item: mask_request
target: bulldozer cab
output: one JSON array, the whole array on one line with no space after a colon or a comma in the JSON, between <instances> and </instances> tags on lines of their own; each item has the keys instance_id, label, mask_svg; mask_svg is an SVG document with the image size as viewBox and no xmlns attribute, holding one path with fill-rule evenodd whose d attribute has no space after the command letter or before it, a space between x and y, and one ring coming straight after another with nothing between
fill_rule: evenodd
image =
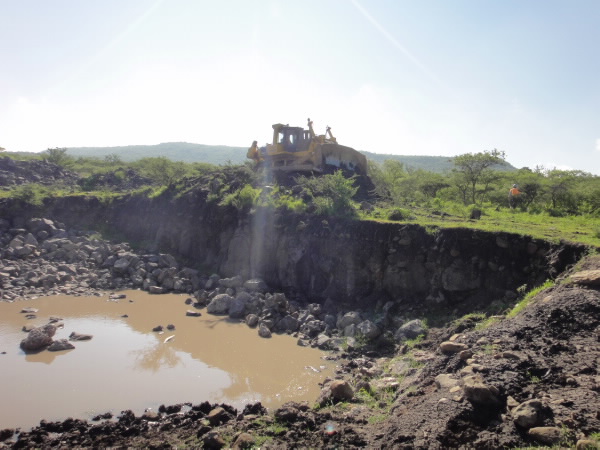
<instances>
[{"instance_id":1,"label":"bulldozer cab","mask_svg":"<svg viewBox=\"0 0 600 450\"><path fill-rule=\"evenodd\" d=\"M273 145L277 147L279 151L291 153L299 152L308 150L310 143L310 136L308 131L300 127L292 127L280 124L276 124L272 126L274 130L273 141Z\"/></svg>"}]
</instances>

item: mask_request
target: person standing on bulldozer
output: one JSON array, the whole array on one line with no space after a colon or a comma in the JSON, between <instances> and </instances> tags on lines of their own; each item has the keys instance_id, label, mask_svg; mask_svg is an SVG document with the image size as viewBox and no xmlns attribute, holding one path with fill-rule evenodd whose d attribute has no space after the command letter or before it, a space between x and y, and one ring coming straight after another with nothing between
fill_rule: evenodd
<instances>
[{"instance_id":1,"label":"person standing on bulldozer","mask_svg":"<svg viewBox=\"0 0 600 450\"><path fill-rule=\"evenodd\" d=\"M513 209L518 205L519 201L519 197L521 193L518 188L518 184L513 184L512 188L509 190L508 199L510 209Z\"/></svg>"}]
</instances>

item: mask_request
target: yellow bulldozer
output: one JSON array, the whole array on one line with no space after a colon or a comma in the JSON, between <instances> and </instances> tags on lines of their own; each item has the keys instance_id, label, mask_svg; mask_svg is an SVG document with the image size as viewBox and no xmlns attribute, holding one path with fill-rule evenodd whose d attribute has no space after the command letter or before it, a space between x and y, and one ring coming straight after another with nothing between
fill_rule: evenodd
<instances>
[{"instance_id":1,"label":"yellow bulldozer","mask_svg":"<svg viewBox=\"0 0 600 450\"><path fill-rule=\"evenodd\" d=\"M257 140L253 142L247 153L247 157L255 161L259 169L263 167L274 172L306 172L321 173L338 168L353 172L359 175L367 175L367 159L363 154L349 147L338 144L336 138L332 135L331 128L327 126L325 135L316 135L313 129L313 124L309 117L307 131L301 127L295 127L279 123L273 125L273 139L272 144L267 144L263 147L258 147Z\"/></svg>"}]
</instances>

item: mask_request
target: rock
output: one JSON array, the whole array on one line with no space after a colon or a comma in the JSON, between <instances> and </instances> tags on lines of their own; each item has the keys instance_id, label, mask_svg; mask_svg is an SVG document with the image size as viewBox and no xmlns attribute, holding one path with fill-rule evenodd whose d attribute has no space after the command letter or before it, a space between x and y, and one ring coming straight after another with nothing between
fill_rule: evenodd
<instances>
[{"instance_id":1,"label":"rock","mask_svg":"<svg viewBox=\"0 0 600 450\"><path fill-rule=\"evenodd\" d=\"M411 339L414 339L421 335L425 333L426 328L423 322L419 319L415 319L404 324L395 332L394 337L397 342L400 342Z\"/></svg>"},{"instance_id":2,"label":"rock","mask_svg":"<svg viewBox=\"0 0 600 450\"><path fill-rule=\"evenodd\" d=\"M49 345L48 350L49 351L60 351L74 349L75 347L66 339L60 339L55 341L54 341Z\"/></svg>"},{"instance_id":3,"label":"rock","mask_svg":"<svg viewBox=\"0 0 600 450\"><path fill-rule=\"evenodd\" d=\"M473 356L473 352L470 350L464 350L459 352L459 358L463 361L465 361L469 359Z\"/></svg>"},{"instance_id":4,"label":"rock","mask_svg":"<svg viewBox=\"0 0 600 450\"><path fill-rule=\"evenodd\" d=\"M499 406L501 402L498 398L499 390L495 387L486 385L480 375L474 375L463 378L463 391L467 400L482 405L495 406Z\"/></svg>"},{"instance_id":5,"label":"rock","mask_svg":"<svg viewBox=\"0 0 600 450\"><path fill-rule=\"evenodd\" d=\"M334 380L329 386L331 396L334 400L341 401L349 401L354 397L354 393L352 388L348 382L344 380Z\"/></svg>"},{"instance_id":6,"label":"rock","mask_svg":"<svg viewBox=\"0 0 600 450\"><path fill-rule=\"evenodd\" d=\"M171 331L174 330L175 330L175 325L171 324L168 324L166 328Z\"/></svg>"},{"instance_id":7,"label":"rock","mask_svg":"<svg viewBox=\"0 0 600 450\"><path fill-rule=\"evenodd\" d=\"M26 314L33 314L38 312L40 310L32 307L25 307L27 308L23 308L20 312Z\"/></svg>"},{"instance_id":8,"label":"rock","mask_svg":"<svg viewBox=\"0 0 600 450\"><path fill-rule=\"evenodd\" d=\"M299 323L297 319L292 316L288 314L279 321L276 326L277 330L284 332L293 332L297 331L299 327Z\"/></svg>"},{"instance_id":9,"label":"rock","mask_svg":"<svg viewBox=\"0 0 600 450\"><path fill-rule=\"evenodd\" d=\"M577 284L589 286L600 286L600 270L584 270L570 275L569 280L574 283Z\"/></svg>"},{"instance_id":10,"label":"rock","mask_svg":"<svg viewBox=\"0 0 600 450\"><path fill-rule=\"evenodd\" d=\"M293 423L297 421L298 417L301 412L296 403L292 402L288 402L283 405L279 408L275 410L274 415L275 419L279 422L288 423Z\"/></svg>"},{"instance_id":11,"label":"rock","mask_svg":"<svg viewBox=\"0 0 600 450\"><path fill-rule=\"evenodd\" d=\"M511 396L508 396L506 401L508 409L511 410L520 404Z\"/></svg>"},{"instance_id":12,"label":"rock","mask_svg":"<svg viewBox=\"0 0 600 450\"><path fill-rule=\"evenodd\" d=\"M357 333L357 328L356 324L352 324L354 323L350 324L343 329L343 336L348 337L352 337L352 338L356 337Z\"/></svg>"},{"instance_id":13,"label":"rock","mask_svg":"<svg viewBox=\"0 0 600 450\"><path fill-rule=\"evenodd\" d=\"M257 326L259 321L259 317L257 315L253 314L248 314L250 315L247 315L245 320L248 326L252 328L256 327Z\"/></svg>"},{"instance_id":14,"label":"rock","mask_svg":"<svg viewBox=\"0 0 600 450\"><path fill-rule=\"evenodd\" d=\"M248 293L244 292L236 296L230 303L228 312L230 318L238 319L244 317L245 315L246 304L251 298Z\"/></svg>"},{"instance_id":15,"label":"rock","mask_svg":"<svg viewBox=\"0 0 600 450\"><path fill-rule=\"evenodd\" d=\"M158 264L162 267L169 268L177 268L178 266L176 259L171 255L169 254L159 254L158 260Z\"/></svg>"},{"instance_id":16,"label":"rock","mask_svg":"<svg viewBox=\"0 0 600 450\"><path fill-rule=\"evenodd\" d=\"M359 312L352 311L345 314L340 318L338 320L336 325L338 329L343 330L348 326L352 324L357 325L362 322L362 317L361 319Z\"/></svg>"},{"instance_id":17,"label":"rock","mask_svg":"<svg viewBox=\"0 0 600 450\"><path fill-rule=\"evenodd\" d=\"M241 276L237 275L236 277L220 279L218 282L219 285L226 288L238 288L242 286L243 284L243 279Z\"/></svg>"},{"instance_id":18,"label":"rock","mask_svg":"<svg viewBox=\"0 0 600 450\"><path fill-rule=\"evenodd\" d=\"M226 446L226 442L224 440L219 434L218 432L214 431L209 431L203 436L202 441L203 447L201 448L208 449L220 449Z\"/></svg>"},{"instance_id":19,"label":"rock","mask_svg":"<svg viewBox=\"0 0 600 450\"><path fill-rule=\"evenodd\" d=\"M600 449L600 442L590 439L581 439L577 441L576 446L576 450L595 450ZM1 436L0 439L1 441Z\"/></svg>"},{"instance_id":20,"label":"rock","mask_svg":"<svg viewBox=\"0 0 600 450\"><path fill-rule=\"evenodd\" d=\"M79 341L87 340L91 340L93 336L89 334L81 334L76 332L72 332L69 336L69 339Z\"/></svg>"},{"instance_id":21,"label":"rock","mask_svg":"<svg viewBox=\"0 0 600 450\"><path fill-rule=\"evenodd\" d=\"M254 437L250 434L246 432L241 432L235 439L232 445L232 449L235 450L250 449L255 447L255 441Z\"/></svg>"},{"instance_id":22,"label":"rock","mask_svg":"<svg viewBox=\"0 0 600 450\"><path fill-rule=\"evenodd\" d=\"M161 332L163 331L163 327L162 325L158 325L156 326L151 330L154 332Z\"/></svg>"},{"instance_id":23,"label":"rock","mask_svg":"<svg viewBox=\"0 0 600 450\"><path fill-rule=\"evenodd\" d=\"M440 389L444 389L449 390L454 387L458 386L458 385L460 381L452 377L452 375L448 374L441 374L435 377L435 383L439 390Z\"/></svg>"},{"instance_id":24,"label":"rock","mask_svg":"<svg viewBox=\"0 0 600 450\"><path fill-rule=\"evenodd\" d=\"M56 331L56 327L50 324L44 326L35 328L31 330L26 338L21 341L20 346L25 352L32 351L37 351L42 349L48 346L52 343L52 338Z\"/></svg>"},{"instance_id":25,"label":"rock","mask_svg":"<svg viewBox=\"0 0 600 450\"><path fill-rule=\"evenodd\" d=\"M451 354L458 353L464 351L468 349L468 346L465 344L449 341L445 341L440 344L440 349L443 353L447 354Z\"/></svg>"},{"instance_id":26,"label":"rock","mask_svg":"<svg viewBox=\"0 0 600 450\"><path fill-rule=\"evenodd\" d=\"M381 335L381 331L379 327L369 320L365 320L357 325L356 327L358 334L365 336L367 339L371 340L375 339Z\"/></svg>"},{"instance_id":27,"label":"rock","mask_svg":"<svg viewBox=\"0 0 600 450\"><path fill-rule=\"evenodd\" d=\"M230 303L234 300L231 296L227 294L218 294L210 302L207 307L207 312L211 314L221 315L228 314Z\"/></svg>"},{"instance_id":28,"label":"rock","mask_svg":"<svg viewBox=\"0 0 600 450\"><path fill-rule=\"evenodd\" d=\"M530 437L537 441L547 445L551 445L558 444L561 440L562 434L560 428L554 427L536 427L529 429L528 434Z\"/></svg>"},{"instance_id":29,"label":"rock","mask_svg":"<svg viewBox=\"0 0 600 450\"><path fill-rule=\"evenodd\" d=\"M268 288L266 284L263 280L259 279L251 279L244 282L243 287L249 291L254 292L266 292Z\"/></svg>"},{"instance_id":30,"label":"rock","mask_svg":"<svg viewBox=\"0 0 600 450\"><path fill-rule=\"evenodd\" d=\"M396 377L384 377L375 379L372 383L372 388L376 391L397 391L400 386L400 383Z\"/></svg>"},{"instance_id":31,"label":"rock","mask_svg":"<svg viewBox=\"0 0 600 450\"><path fill-rule=\"evenodd\" d=\"M206 417L206 418L212 426L214 426L219 425L224 418L226 414L225 409L221 407L217 407L213 409L212 409Z\"/></svg>"},{"instance_id":32,"label":"rock","mask_svg":"<svg viewBox=\"0 0 600 450\"><path fill-rule=\"evenodd\" d=\"M511 411L514 423L524 428L529 428L534 427L541 422L541 418L543 406L541 401L536 399L531 399L520 404Z\"/></svg>"},{"instance_id":33,"label":"rock","mask_svg":"<svg viewBox=\"0 0 600 450\"><path fill-rule=\"evenodd\" d=\"M129 259L125 258L121 258L117 260L116 260L113 266L113 269L118 272L126 272L129 267L130 263Z\"/></svg>"},{"instance_id":34,"label":"rock","mask_svg":"<svg viewBox=\"0 0 600 450\"><path fill-rule=\"evenodd\" d=\"M266 325L264 322L262 323L260 323L258 333L260 337L265 338L271 338L272 334L270 330Z\"/></svg>"},{"instance_id":35,"label":"rock","mask_svg":"<svg viewBox=\"0 0 600 450\"><path fill-rule=\"evenodd\" d=\"M186 310L186 316L191 317L200 317L201 315L202 314L198 311L192 310Z\"/></svg>"}]
</instances>

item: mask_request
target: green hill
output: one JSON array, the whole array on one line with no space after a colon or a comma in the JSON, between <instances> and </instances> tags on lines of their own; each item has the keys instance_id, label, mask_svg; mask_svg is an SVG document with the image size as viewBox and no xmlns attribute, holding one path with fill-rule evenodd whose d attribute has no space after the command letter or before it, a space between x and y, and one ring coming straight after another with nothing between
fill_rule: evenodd
<instances>
[{"instance_id":1,"label":"green hill","mask_svg":"<svg viewBox=\"0 0 600 450\"><path fill-rule=\"evenodd\" d=\"M201 162L219 165L228 163L239 164L246 161L247 148L219 145L206 145L183 142L172 142L155 145L141 145L106 147L74 147L68 148L68 154L75 156L103 158L109 155L116 154L124 161L129 162L148 157L164 156L174 161L193 162ZM361 151L367 158L380 164L389 159L397 160L401 162L407 167L441 173L451 170L454 167L450 157L442 156L428 156L379 154L365 151ZM507 162L505 165L497 167L498 170L504 170L511 171L517 169Z\"/></svg>"},{"instance_id":2,"label":"green hill","mask_svg":"<svg viewBox=\"0 0 600 450\"><path fill-rule=\"evenodd\" d=\"M147 157L153 157L164 156L174 161L193 162L203 162L218 165L230 162L236 164L245 161L247 148L215 145L206 145L183 142L173 142L171 143L163 143L156 145L141 145L106 147L72 147L68 148L68 154L75 156L103 158L108 155L115 154L119 156L123 161L129 162L141 159Z\"/></svg>"}]
</instances>

